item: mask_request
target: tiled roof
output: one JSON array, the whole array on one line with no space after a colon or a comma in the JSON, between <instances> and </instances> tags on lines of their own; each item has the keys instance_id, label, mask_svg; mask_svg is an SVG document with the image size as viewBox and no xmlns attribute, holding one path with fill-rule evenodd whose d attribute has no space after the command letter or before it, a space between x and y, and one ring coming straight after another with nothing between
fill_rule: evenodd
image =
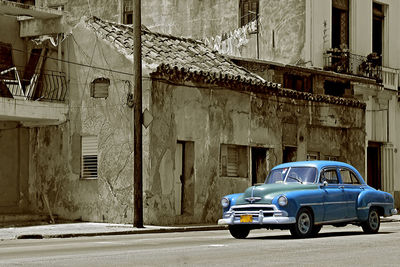
<instances>
[{"instance_id":1,"label":"tiled roof","mask_svg":"<svg viewBox=\"0 0 400 267\"><path fill-rule=\"evenodd\" d=\"M152 76L198 83L207 83L219 86L222 88L232 88L238 90L242 90L288 98L356 107L365 109L365 103L352 99L347 99L325 95L319 95L280 88L282 85L270 82L266 82L263 78L232 62L229 58L222 55L208 47L203 42L187 38L179 37L158 33L154 33L142 26L142 58L143 66L149 68ZM87 25L104 39L115 45L117 49L131 59L133 52L133 31L132 26L105 21L96 17L91 17L86 21Z\"/></svg>"},{"instance_id":2,"label":"tiled roof","mask_svg":"<svg viewBox=\"0 0 400 267\"><path fill-rule=\"evenodd\" d=\"M186 38L151 32L142 26L142 61L144 67L152 68L154 71L161 66L177 69L181 71L209 76L242 81L254 84L264 84L265 82L263 78L235 64L228 58L211 49L201 42L193 39ZM102 20L96 17L92 17L86 21L89 27L90 27L103 38L114 44L118 49L122 50L128 56L132 55L133 51L133 33L132 26ZM279 86L275 83L275 87Z\"/></svg>"}]
</instances>

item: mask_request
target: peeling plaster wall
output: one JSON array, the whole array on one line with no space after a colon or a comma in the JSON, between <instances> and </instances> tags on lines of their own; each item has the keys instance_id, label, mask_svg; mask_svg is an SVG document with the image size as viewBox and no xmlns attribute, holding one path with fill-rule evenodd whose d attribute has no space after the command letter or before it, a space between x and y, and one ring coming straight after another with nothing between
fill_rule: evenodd
<instances>
[{"instance_id":1,"label":"peeling plaster wall","mask_svg":"<svg viewBox=\"0 0 400 267\"><path fill-rule=\"evenodd\" d=\"M262 95L253 95L230 90L202 88L194 86L176 86L161 82L153 82L151 111L154 116L150 136L150 175L148 184L145 188L145 203L149 223L173 224L186 223L215 223L221 212L219 202L221 196L230 193L241 192L251 184L251 178L236 178L220 177L219 170L220 144L267 147L270 153L270 163L274 165L282 161L283 128L284 122L295 124L298 155L297 160L305 160L307 151L320 151L322 156L336 154L339 159L353 164L364 174L365 124L364 110L355 108ZM194 158L195 191L194 214L173 216L176 212L175 205L174 173L178 165L175 160L177 140L194 141Z\"/></svg>"},{"instance_id":2,"label":"peeling plaster wall","mask_svg":"<svg viewBox=\"0 0 400 267\"><path fill-rule=\"evenodd\" d=\"M69 119L67 123L57 126L36 128L31 130L31 173L29 190L32 201L39 203L35 209L46 211L44 206L40 199L42 192L47 195L52 211L62 218L89 221L124 223L132 223L133 216L133 110L126 105L127 93L132 91L130 84L132 76L124 73L131 73L132 62L118 52L112 45L98 38L80 23L73 31L74 40L71 36L65 41L68 48L68 60L83 65L69 64ZM82 135L98 135L98 179L85 180L80 178L81 158L81 139ZM91 82L98 77L110 78L109 94L107 98L94 98L90 96ZM146 81L143 81L144 99L147 93ZM148 149L144 148L144 159L148 153ZM144 176L148 165L144 163ZM144 131L144 145L146 141L146 131ZM144 100L144 109L147 101ZM103 69L114 70L112 72Z\"/></svg>"}]
</instances>

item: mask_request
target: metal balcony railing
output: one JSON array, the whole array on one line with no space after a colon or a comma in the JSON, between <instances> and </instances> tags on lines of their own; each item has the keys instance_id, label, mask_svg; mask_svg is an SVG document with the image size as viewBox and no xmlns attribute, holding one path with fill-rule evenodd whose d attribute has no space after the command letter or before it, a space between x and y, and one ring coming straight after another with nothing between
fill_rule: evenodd
<instances>
[{"instance_id":1,"label":"metal balcony railing","mask_svg":"<svg viewBox=\"0 0 400 267\"><path fill-rule=\"evenodd\" d=\"M346 49L335 49L328 49L324 54L324 69L327 70L345 74L353 75L367 78L374 79L380 84L383 82L382 78L382 74L381 57L373 53L365 57L366 56L357 55L352 53Z\"/></svg>"},{"instance_id":2,"label":"metal balcony railing","mask_svg":"<svg viewBox=\"0 0 400 267\"><path fill-rule=\"evenodd\" d=\"M61 72L49 71L30 74L27 79L22 72L18 71L16 67L11 68L7 69L0 72L0 97L7 97L17 99L40 101L60 102L64 102L66 97L67 91L66 79L65 74Z\"/></svg>"}]
</instances>

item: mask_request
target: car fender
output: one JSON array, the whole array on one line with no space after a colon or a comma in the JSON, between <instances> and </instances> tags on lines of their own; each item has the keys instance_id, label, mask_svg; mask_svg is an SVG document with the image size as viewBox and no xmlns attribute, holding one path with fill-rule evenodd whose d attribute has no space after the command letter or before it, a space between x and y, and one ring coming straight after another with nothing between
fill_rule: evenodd
<instances>
[{"instance_id":1,"label":"car fender","mask_svg":"<svg viewBox=\"0 0 400 267\"><path fill-rule=\"evenodd\" d=\"M360 193L357 200L357 213L360 220L363 221L367 220L370 207L373 206L379 207L383 210L384 214L381 214L385 216L390 216L390 211L393 207L392 202L393 204L393 198L391 194L373 189L369 190L366 190Z\"/></svg>"}]
</instances>

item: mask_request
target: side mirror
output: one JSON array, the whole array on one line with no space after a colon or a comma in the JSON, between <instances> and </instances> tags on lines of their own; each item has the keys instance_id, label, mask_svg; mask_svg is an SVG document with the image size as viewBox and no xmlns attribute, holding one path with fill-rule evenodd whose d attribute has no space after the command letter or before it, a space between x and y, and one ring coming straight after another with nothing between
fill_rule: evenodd
<instances>
[{"instance_id":1,"label":"side mirror","mask_svg":"<svg viewBox=\"0 0 400 267\"><path fill-rule=\"evenodd\" d=\"M325 187L329 184L328 183L325 179L323 182L323 186Z\"/></svg>"}]
</instances>

